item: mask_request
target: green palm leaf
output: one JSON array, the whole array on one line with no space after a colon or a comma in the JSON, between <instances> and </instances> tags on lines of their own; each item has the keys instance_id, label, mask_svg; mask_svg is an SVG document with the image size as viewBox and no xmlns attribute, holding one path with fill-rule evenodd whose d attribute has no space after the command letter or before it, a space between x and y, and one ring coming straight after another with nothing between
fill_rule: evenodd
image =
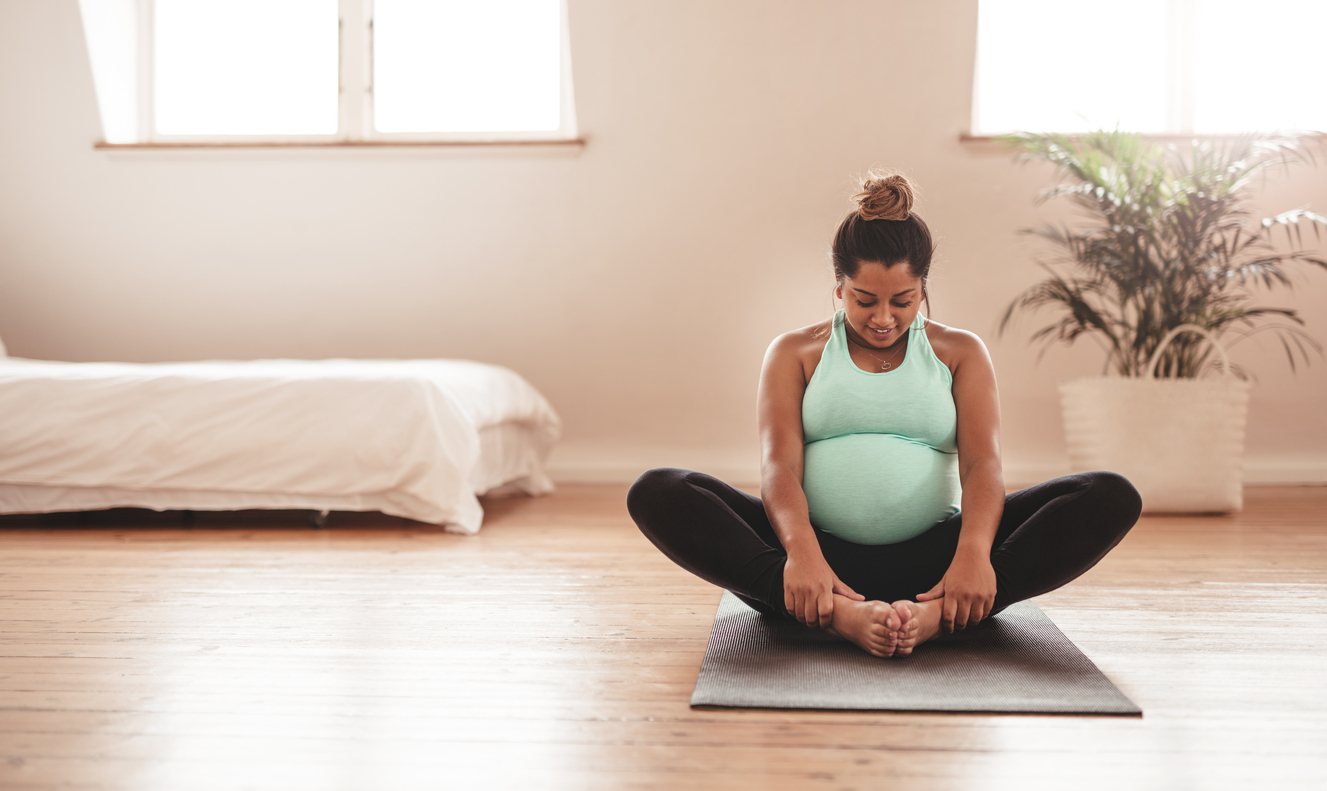
<instances>
[{"instance_id":1,"label":"green palm leaf","mask_svg":"<svg viewBox=\"0 0 1327 791\"><path fill-rule=\"evenodd\" d=\"M1293 309L1253 306L1254 289L1292 288L1292 272L1303 267L1327 270L1327 256L1304 248L1327 237L1327 217L1302 206L1267 218L1254 218L1249 207L1254 188L1269 171L1317 164L1323 143L1319 138L1290 135L1246 135L1193 141L1189 146L1163 146L1132 133L1099 130L1079 136L1020 134L1003 138L1021 160L1051 162L1057 169L1061 181L1039 194L1038 203L1064 199L1083 211L1087 221L1077 225L1045 226L1024 231L1043 241L1049 253L1042 265L1049 276L1017 296L1002 314L998 330L1003 335L1017 314L1051 310L1056 320L1036 330L1030 338L1047 346L1088 336L1103 343L1109 368L1123 375L1140 375L1167 332L1183 323L1198 324L1218 334L1235 332L1234 343L1262 330L1276 334L1293 369L1313 352L1321 356L1322 346L1298 326L1304 323ZM1211 364L1211 350L1203 339L1181 335L1167 348L1157 367L1162 374L1193 377ZM1295 249L1280 249L1277 241Z\"/></svg>"}]
</instances>

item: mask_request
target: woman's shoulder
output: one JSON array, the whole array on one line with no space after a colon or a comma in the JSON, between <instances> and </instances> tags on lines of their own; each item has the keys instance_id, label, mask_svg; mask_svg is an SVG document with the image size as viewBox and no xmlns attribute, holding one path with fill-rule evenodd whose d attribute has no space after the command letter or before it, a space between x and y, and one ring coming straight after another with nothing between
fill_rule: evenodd
<instances>
[{"instance_id":1,"label":"woman's shoulder","mask_svg":"<svg viewBox=\"0 0 1327 791\"><path fill-rule=\"evenodd\" d=\"M818 363L826 343L831 335L833 318L829 318L820 322L781 334L772 341L766 355L766 364L797 364L802 368L805 380L809 381L810 376Z\"/></svg>"},{"instance_id":2,"label":"woman's shoulder","mask_svg":"<svg viewBox=\"0 0 1327 791\"><path fill-rule=\"evenodd\" d=\"M984 357L988 354L984 343L979 336L970 331L946 325L927 318L925 324L926 338L938 358L953 371L964 360L975 354Z\"/></svg>"},{"instance_id":3,"label":"woman's shoulder","mask_svg":"<svg viewBox=\"0 0 1327 791\"><path fill-rule=\"evenodd\" d=\"M770 346L771 353L776 351L782 354L797 354L812 349L818 353L824 346L831 334L832 324L833 319L831 318L798 329L786 332L776 337Z\"/></svg>"}]
</instances>

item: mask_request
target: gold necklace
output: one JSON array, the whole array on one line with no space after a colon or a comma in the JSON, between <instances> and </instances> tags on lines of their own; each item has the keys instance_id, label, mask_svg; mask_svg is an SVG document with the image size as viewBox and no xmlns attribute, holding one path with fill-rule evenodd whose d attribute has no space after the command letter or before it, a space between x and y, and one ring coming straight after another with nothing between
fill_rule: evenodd
<instances>
[{"instance_id":1,"label":"gold necklace","mask_svg":"<svg viewBox=\"0 0 1327 791\"><path fill-rule=\"evenodd\" d=\"M866 350L869 348L849 336L849 339L871 357L881 363L881 371L888 371L893 368L893 364L890 360L896 357L906 346L907 335L905 335L905 340L901 343L903 344L890 355L888 360L879 357Z\"/></svg>"}]
</instances>

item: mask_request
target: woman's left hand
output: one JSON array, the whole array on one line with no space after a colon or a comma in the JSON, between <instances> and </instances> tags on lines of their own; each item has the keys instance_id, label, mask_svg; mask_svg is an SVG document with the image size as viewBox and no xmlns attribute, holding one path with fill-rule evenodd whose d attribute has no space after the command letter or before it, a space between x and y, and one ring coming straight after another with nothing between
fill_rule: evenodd
<instances>
[{"instance_id":1,"label":"woman's left hand","mask_svg":"<svg viewBox=\"0 0 1327 791\"><path fill-rule=\"evenodd\" d=\"M952 632L980 622L990 613L997 590L996 577L987 552L966 552L960 548L942 579L931 590L916 596L919 602L943 599L941 625L946 632Z\"/></svg>"}]
</instances>

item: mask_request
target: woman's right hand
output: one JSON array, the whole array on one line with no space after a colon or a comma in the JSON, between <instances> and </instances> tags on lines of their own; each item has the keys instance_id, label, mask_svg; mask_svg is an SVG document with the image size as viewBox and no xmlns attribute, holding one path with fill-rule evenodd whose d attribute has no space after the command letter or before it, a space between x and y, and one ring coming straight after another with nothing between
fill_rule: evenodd
<instances>
[{"instance_id":1,"label":"woman's right hand","mask_svg":"<svg viewBox=\"0 0 1327 791\"><path fill-rule=\"evenodd\" d=\"M836 593L857 601L864 601L865 597L855 592L836 576L820 552L789 553L784 572L785 609L799 621L808 627L827 628L832 621L834 602L832 596Z\"/></svg>"}]
</instances>

